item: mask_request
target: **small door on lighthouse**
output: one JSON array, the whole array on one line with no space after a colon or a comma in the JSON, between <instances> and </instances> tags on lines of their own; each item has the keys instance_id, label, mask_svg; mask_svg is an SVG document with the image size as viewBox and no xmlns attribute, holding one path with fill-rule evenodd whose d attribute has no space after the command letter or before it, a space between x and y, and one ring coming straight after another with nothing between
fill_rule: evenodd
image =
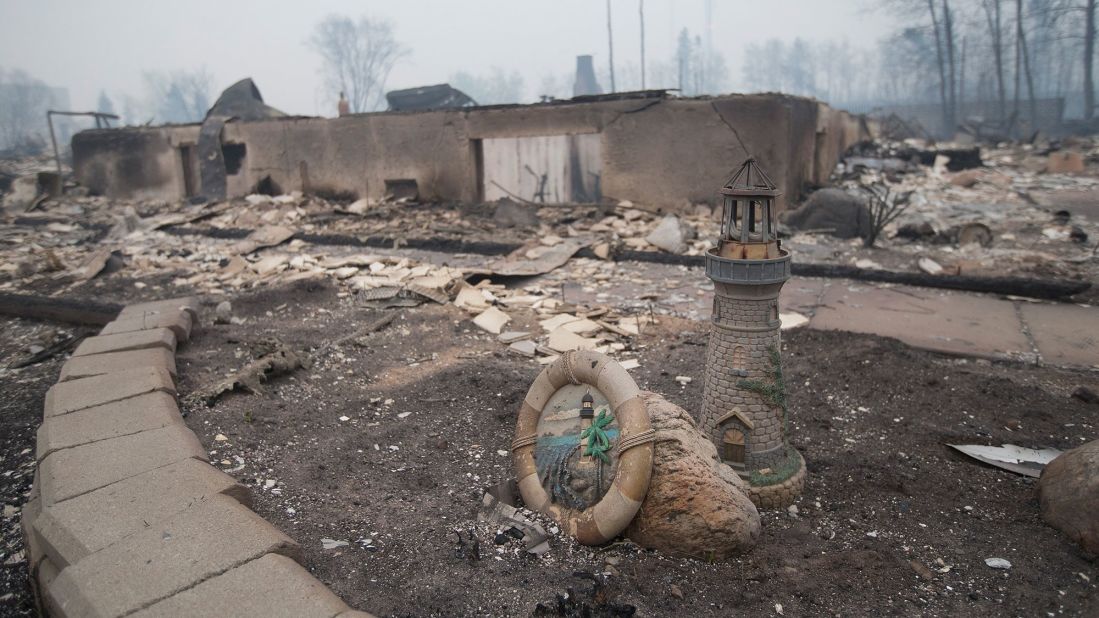
<instances>
[{"instance_id":1,"label":"small door on lighthouse","mask_svg":"<svg viewBox=\"0 0 1099 618\"><path fill-rule=\"evenodd\" d=\"M728 428L724 431L722 443L723 448L722 457L725 463L734 466L743 466L745 462L745 437L743 432L734 428Z\"/></svg>"}]
</instances>

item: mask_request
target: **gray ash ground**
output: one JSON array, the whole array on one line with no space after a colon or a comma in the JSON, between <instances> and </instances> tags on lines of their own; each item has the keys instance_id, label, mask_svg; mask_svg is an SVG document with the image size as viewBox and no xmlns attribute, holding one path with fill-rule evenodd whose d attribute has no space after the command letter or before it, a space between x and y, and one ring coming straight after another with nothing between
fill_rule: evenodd
<instances>
[{"instance_id":1,"label":"gray ash ground","mask_svg":"<svg viewBox=\"0 0 1099 618\"><path fill-rule=\"evenodd\" d=\"M23 357L28 346L52 342L56 336L72 333L74 329L34 322L9 318L0 320L0 425L0 616L30 616L36 614L28 583L28 568L21 527L21 510L31 490L36 466L34 451L36 432L41 421L45 393L56 381L64 359L56 357L47 361L18 369L7 368L12 361Z\"/></svg>"},{"instance_id":2,"label":"gray ash ground","mask_svg":"<svg viewBox=\"0 0 1099 618\"><path fill-rule=\"evenodd\" d=\"M257 511L302 543L308 568L352 605L383 615L530 615L539 603L555 609L555 597L572 586L583 599L592 582L574 577L575 572L609 574L598 598L636 607L640 615L774 615L779 604L786 615L1036 615L1041 614L1094 615L1099 609L1095 590L1099 569L1072 542L1040 521L1034 481L975 463L952 452L945 443L1014 444L1071 448L1096 437L1096 409L1068 397L1078 384L1096 385L1095 375L951 358L915 351L889 339L801 330L787 333L783 348L794 423L793 440L809 462L810 478L795 518L785 511L764 513L764 532L754 551L730 563L712 564L660 555L625 543L587 549L558 534L543 557L526 556L519 541L495 545L496 528L475 522L484 489L510 477L508 449L521 400L540 367L528 359L514 357L452 306L409 308L385 330L321 354L310 368L271 381L266 395L228 394L211 407L188 401L188 422L211 451L211 461L254 488ZM293 347L311 348L353 332L378 316L324 285L305 283L235 301L242 326L204 326L179 356L184 394L248 362L252 345L272 336ZM700 406L706 325L663 317L662 324L636 343L642 367L633 373L639 384L692 411ZM985 566L988 557L1004 557L1014 565L1006 573ZM322 549L323 538L349 542L344 548ZM532 314L508 327L536 328ZM674 380L681 374L695 379L684 387Z\"/></svg>"},{"instance_id":3,"label":"gray ash ground","mask_svg":"<svg viewBox=\"0 0 1099 618\"><path fill-rule=\"evenodd\" d=\"M785 511L763 513L763 534L754 550L733 562L711 564L667 556L620 542L604 548L586 548L557 533L543 557L528 556L517 539L496 545L497 527L476 523L484 489L510 477L509 445L521 400L540 366L511 354L452 305L409 308L380 333L320 353L309 368L270 381L264 395L230 393L211 406L186 398L181 405L216 465L253 488L256 511L301 543L306 565L348 603L381 616L531 616L540 604L553 616L566 589L576 592L562 606L597 606L592 615L615 615L614 607L636 607L638 615L778 615L856 615L946 616L1055 615L1089 616L1099 614L1099 569L1093 559L1040 519L1034 481L967 460L948 449L944 443L1013 444L1069 448L1098 437L1099 409L1068 397L1076 385L1099 386L1097 375L943 357L874 337L803 330L785 333L783 350L794 427L793 440L809 462L810 477L795 518ZM191 342L179 349L180 391L187 395L241 367L271 338L306 351L355 331L379 316L324 283L302 282L233 299L241 325L211 325L212 306ZM694 412L701 404L706 325L667 317L634 343L642 366L632 372L639 384ZM0 404L4 474L0 487L5 504L22 505L33 473L33 441L45 391L56 379L62 360L0 373L5 395ZM23 561L3 566L0 614L25 615L33 611ZM48 326L9 319L0 335L0 362L7 363ZM0 520L5 561L22 550L17 515ZM533 315L516 312L512 328L538 328ZM984 565L989 556L1011 560L1012 569L1000 572ZM603 584L597 595L588 594L593 584L576 573L594 574ZM350 543L326 551L324 538ZM674 378L686 375L694 380L683 387Z\"/></svg>"}]
</instances>

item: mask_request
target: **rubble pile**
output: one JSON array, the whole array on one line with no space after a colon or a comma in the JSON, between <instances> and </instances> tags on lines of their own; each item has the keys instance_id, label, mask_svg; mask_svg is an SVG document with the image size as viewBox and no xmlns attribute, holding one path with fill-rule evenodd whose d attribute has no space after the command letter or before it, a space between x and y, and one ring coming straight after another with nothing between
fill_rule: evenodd
<instances>
[{"instance_id":1,"label":"rubble pile","mask_svg":"<svg viewBox=\"0 0 1099 618\"><path fill-rule=\"evenodd\" d=\"M949 158L940 154L930 167L898 156L924 144L915 139L901 144L880 145L881 157L850 156L838 165L834 178L836 184L857 199L865 199L866 187L887 184L896 195L910 192L908 209L885 228L875 248L865 248L860 238L836 239L829 230L811 229L796 224L807 216L795 210L783 218L793 223L787 245L804 257L804 261L847 264L863 263L878 268L958 275L1082 278L1094 281L1099 273L1096 251L1099 230L1099 179L1079 173L1084 167L1062 165L1066 158L1083 162L1099 156L1099 142L1076 141L1070 150L1050 150L1054 146L1004 145L981 150L983 166L951 172Z\"/></svg>"}]
</instances>

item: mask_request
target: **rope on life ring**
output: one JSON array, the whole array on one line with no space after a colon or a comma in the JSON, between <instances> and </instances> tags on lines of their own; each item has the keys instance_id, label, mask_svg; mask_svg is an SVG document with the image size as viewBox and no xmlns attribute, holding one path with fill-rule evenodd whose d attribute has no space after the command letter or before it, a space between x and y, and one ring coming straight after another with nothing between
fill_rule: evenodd
<instances>
[{"instance_id":1,"label":"rope on life ring","mask_svg":"<svg viewBox=\"0 0 1099 618\"><path fill-rule=\"evenodd\" d=\"M514 439L511 444L511 451L513 452L525 446L530 446L536 444L537 440L537 434L532 434Z\"/></svg>"},{"instance_id":2,"label":"rope on life ring","mask_svg":"<svg viewBox=\"0 0 1099 618\"><path fill-rule=\"evenodd\" d=\"M649 430L633 436L620 440L615 452L620 455L626 451L637 446L655 441L656 432L653 428Z\"/></svg>"}]
</instances>

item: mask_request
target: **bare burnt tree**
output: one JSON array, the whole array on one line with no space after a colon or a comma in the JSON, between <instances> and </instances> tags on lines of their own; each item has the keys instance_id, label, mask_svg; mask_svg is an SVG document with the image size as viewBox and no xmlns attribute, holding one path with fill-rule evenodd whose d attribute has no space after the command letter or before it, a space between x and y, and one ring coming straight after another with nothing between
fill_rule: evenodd
<instances>
[{"instance_id":1,"label":"bare burnt tree","mask_svg":"<svg viewBox=\"0 0 1099 618\"><path fill-rule=\"evenodd\" d=\"M317 25L309 41L310 46L322 57L322 66L329 95L334 101L340 92L344 93L350 105L351 111L357 113L381 109L384 98L385 83L394 66L408 51L395 39L389 22L364 16L356 22L345 16L331 15Z\"/></svg>"},{"instance_id":2,"label":"bare burnt tree","mask_svg":"<svg viewBox=\"0 0 1099 618\"><path fill-rule=\"evenodd\" d=\"M937 67L938 65L940 98L942 107L943 121L944 125L948 130L953 128L953 121L949 109L949 104L947 82L947 73L945 65L944 47L940 30L939 20L933 0L927 0L927 5L931 20L934 33Z\"/></svg>"},{"instance_id":3,"label":"bare burnt tree","mask_svg":"<svg viewBox=\"0 0 1099 618\"><path fill-rule=\"evenodd\" d=\"M156 120L163 123L187 123L201 121L205 116L211 103L213 77L204 67L196 70L184 70L148 72L143 74L148 106Z\"/></svg>"},{"instance_id":4,"label":"bare burnt tree","mask_svg":"<svg viewBox=\"0 0 1099 618\"><path fill-rule=\"evenodd\" d=\"M988 25L990 41L993 53L999 109L999 120L1002 124L1006 119L1007 112L1006 103L1006 93L1003 60L1003 40L1002 21L1001 0L983 0L982 4Z\"/></svg>"},{"instance_id":5,"label":"bare burnt tree","mask_svg":"<svg viewBox=\"0 0 1099 618\"><path fill-rule=\"evenodd\" d=\"M870 220L870 225L866 235L863 239L864 247L873 247L880 236L885 227L898 218L909 207L909 200L913 192L893 193L890 186L884 183L875 183L862 186L863 191L867 197Z\"/></svg>"},{"instance_id":6,"label":"bare burnt tree","mask_svg":"<svg viewBox=\"0 0 1099 618\"><path fill-rule=\"evenodd\" d=\"M45 114L53 99L52 93L47 85L20 70L5 70L0 67L0 149L11 149L23 152L33 152L44 146Z\"/></svg>"},{"instance_id":7,"label":"bare burnt tree","mask_svg":"<svg viewBox=\"0 0 1099 618\"><path fill-rule=\"evenodd\" d=\"M949 81L948 91L949 95L947 107L945 114L945 129L952 134L957 126L957 84L956 73L954 24L953 13L947 0L942 0L942 6L944 37L946 41L946 45Z\"/></svg>"},{"instance_id":8,"label":"bare burnt tree","mask_svg":"<svg viewBox=\"0 0 1099 618\"><path fill-rule=\"evenodd\" d=\"M1094 65L1096 30L1095 22L1096 0L1087 0L1085 10L1084 70L1084 114L1085 120L1089 121L1093 120L1095 110Z\"/></svg>"},{"instance_id":9,"label":"bare burnt tree","mask_svg":"<svg viewBox=\"0 0 1099 618\"><path fill-rule=\"evenodd\" d=\"M1023 13L1023 0L1016 0L1017 51L1016 69L1017 73L1015 82L1016 86L1015 100L1016 112L1018 111L1019 97L1019 72L1020 57L1025 74L1028 91L1028 95L1031 123L1031 130L1035 129L1038 123L1033 78L1031 73L1029 56L1027 46Z\"/></svg>"}]
</instances>

